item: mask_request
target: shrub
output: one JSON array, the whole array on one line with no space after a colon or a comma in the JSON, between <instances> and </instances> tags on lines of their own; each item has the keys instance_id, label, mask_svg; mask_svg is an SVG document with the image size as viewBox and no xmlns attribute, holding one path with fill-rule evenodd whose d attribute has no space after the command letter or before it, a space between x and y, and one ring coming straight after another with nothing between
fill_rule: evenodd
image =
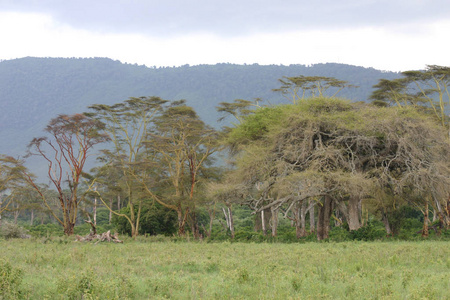
<instances>
[{"instance_id":1,"label":"shrub","mask_svg":"<svg viewBox=\"0 0 450 300\"><path fill-rule=\"evenodd\" d=\"M384 226L380 221L376 220L369 220L367 224L367 225L364 226L358 229L359 230L350 231L350 238L354 240L371 241L377 240L378 239L382 239L386 234L384 227Z\"/></svg>"},{"instance_id":2,"label":"shrub","mask_svg":"<svg viewBox=\"0 0 450 300\"><path fill-rule=\"evenodd\" d=\"M142 206L139 232L140 234L159 235L157 234L172 235L177 231L177 217L175 212L164 207L158 203ZM131 235L131 227L126 218L113 215L112 223L120 233ZM128 207L125 207L120 210L120 213L129 215L130 211Z\"/></svg>"},{"instance_id":3,"label":"shrub","mask_svg":"<svg viewBox=\"0 0 450 300\"><path fill-rule=\"evenodd\" d=\"M0 228L0 235L2 235L5 239L18 238L30 238L30 235L28 235L26 230L16 224L8 222L3 222L2 226Z\"/></svg>"},{"instance_id":4,"label":"shrub","mask_svg":"<svg viewBox=\"0 0 450 300\"><path fill-rule=\"evenodd\" d=\"M41 224L43 225L25 226L25 227L29 232L32 236L37 237L61 236L63 236L64 232L62 226L61 226L57 224Z\"/></svg>"}]
</instances>

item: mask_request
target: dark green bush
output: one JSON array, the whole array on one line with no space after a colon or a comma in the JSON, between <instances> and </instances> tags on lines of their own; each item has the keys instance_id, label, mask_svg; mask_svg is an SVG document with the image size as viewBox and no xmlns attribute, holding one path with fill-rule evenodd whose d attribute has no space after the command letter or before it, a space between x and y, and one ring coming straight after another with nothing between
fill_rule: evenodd
<instances>
[{"instance_id":1,"label":"dark green bush","mask_svg":"<svg viewBox=\"0 0 450 300\"><path fill-rule=\"evenodd\" d=\"M383 223L377 220L369 220L369 222L364 226L358 229L359 230L350 231L350 238L353 240L372 241L384 238L386 236L386 232Z\"/></svg>"},{"instance_id":2,"label":"dark green bush","mask_svg":"<svg viewBox=\"0 0 450 300\"><path fill-rule=\"evenodd\" d=\"M177 231L177 219L176 212L168 209L157 203L155 203L142 207L140 223L139 234L158 235L174 235ZM116 227L119 233L131 235L131 226L126 218L114 215L111 223ZM129 215L131 210L127 207L121 209L120 213Z\"/></svg>"}]
</instances>

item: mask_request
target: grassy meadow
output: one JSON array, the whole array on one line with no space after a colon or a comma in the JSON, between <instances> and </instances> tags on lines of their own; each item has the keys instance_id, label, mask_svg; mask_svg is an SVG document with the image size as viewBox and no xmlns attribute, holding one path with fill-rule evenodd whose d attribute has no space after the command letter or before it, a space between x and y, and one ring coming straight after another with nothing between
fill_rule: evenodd
<instances>
[{"instance_id":1,"label":"grassy meadow","mask_svg":"<svg viewBox=\"0 0 450 300\"><path fill-rule=\"evenodd\" d=\"M74 238L33 239L27 240L0 240L0 299L173 299L450 299L450 241L388 242L361 242L284 244L270 243L222 243L157 241L151 238L144 238L138 241L126 240L124 244L98 244L73 242Z\"/></svg>"}]
</instances>

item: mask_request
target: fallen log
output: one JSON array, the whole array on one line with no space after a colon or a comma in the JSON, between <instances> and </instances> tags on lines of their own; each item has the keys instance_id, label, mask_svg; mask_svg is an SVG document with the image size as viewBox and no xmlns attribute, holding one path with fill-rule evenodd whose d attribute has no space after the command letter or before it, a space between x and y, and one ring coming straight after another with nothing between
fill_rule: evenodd
<instances>
[{"instance_id":1,"label":"fallen log","mask_svg":"<svg viewBox=\"0 0 450 300\"><path fill-rule=\"evenodd\" d=\"M78 235L76 235L76 241L81 242L90 242L96 240L96 244L100 242L106 242L123 243L123 241L118 238L118 234L116 233L112 236L110 230L108 230L108 231L101 234L95 234L92 232L87 235L83 237Z\"/></svg>"}]
</instances>

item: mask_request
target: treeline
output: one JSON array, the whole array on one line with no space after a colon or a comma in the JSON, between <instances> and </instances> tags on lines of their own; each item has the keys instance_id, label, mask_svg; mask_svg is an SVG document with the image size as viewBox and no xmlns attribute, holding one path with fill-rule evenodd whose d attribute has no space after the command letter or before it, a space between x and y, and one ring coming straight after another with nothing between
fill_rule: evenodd
<instances>
[{"instance_id":1,"label":"treeline","mask_svg":"<svg viewBox=\"0 0 450 300\"><path fill-rule=\"evenodd\" d=\"M337 234L345 238L363 238L399 235L405 228L427 238L431 227L437 235L447 234L450 224L450 152L449 119L445 112L450 103L448 88L450 68L429 65L425 71L404 72L402 79L380 80L372 97L374 103L355 102L335 97L341 90L353 87L346 81L322 76L298 76L281 78L275 91L289 100L288 104L273 105L257 99L253 101L239 99L232 102L221 102L216 109L226 117L234 118L233 125L219 130L208 126L184 100L169 101L159 97L138 97L114 104L92 104L85 113L57 116L45 128L47 136L33 139L29 145L29 154L47 161L50 186L40 185L19 159L1 155L0 212L18 220L20 214L26 210L31 224L37 217L44 224L48 216L60 224L66 235L72 235L83 220L94 228L107 222L135 237L141 234L162 234L214 239L259 239L268 236L275 238L281 233L294 239L327 239ZM103 149L97 157L100 166L86 171L86 159L93 154L94 147ZM215 163L218 154L229 153L226 166Z\"/></svg>"}]
</instances>

